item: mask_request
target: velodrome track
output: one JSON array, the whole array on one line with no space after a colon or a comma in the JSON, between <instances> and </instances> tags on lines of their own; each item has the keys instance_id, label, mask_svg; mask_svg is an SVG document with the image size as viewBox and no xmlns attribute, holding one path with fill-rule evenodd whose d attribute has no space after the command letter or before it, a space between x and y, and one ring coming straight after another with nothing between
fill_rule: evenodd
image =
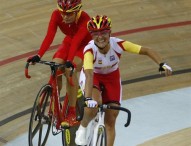
<instances>
[{"instance_id":1,"label":"velodrome track","mask_svg":"<svg viewBox=\"0 0 191 146\"><path fill-rule=\"evenodd\" d=\"M93 16L98 12L106 14L112 18L113 22L113 31L112 35L148 46L157 50L174 69L174 75L169 78L164 78L158 75L157 70L158 67L148 59L144 57L124 54L121 61L121 73L123 84L124 106L130 107L133 113L133 117L131 127L124 129L121 123L117 124L118 133L117 138L120 142L124 140L125 146L132 146L143 143L144 141L151 140L144 145L148 146L153 144L163 146L176 145L181 146L186 145L191 145L191 143L187 135L190 133L190 92L190 88L183 88L191 86L191 76L190 72L191 66L190 36L191 38L190 23L190 7L191 3L189 0L179 1L164 1L156 2L147 0L143 2L139 0L129 1L114 1L110 0L106 3L100 0L93 1L84 1L84 8ZM1 105L0 110L0 145L20 145L20 141L26 141L25 137L28 126L29 114L25 111L31 108L36 93L41 85L47 81L48 76L47 69L36 66L31 68L32 80L25 80L23 74L25 61L27 57L35 53L44 35L50 13L55 6L55 2L44 0L40 1L34 0L19 0L11 3L8 1L3 0L3 5L0 6L1 10L0 37L1 52L0 56L1 58L0 62L1 70L0 101ZM51 48L44 57L44 59L50 59L52 55L63 36L59 34ZM90 8L94 2L94 8L90 9ZM129 9L122 9L125 5ZM14 138L17 142L11 143ZM35 12L39 12L38 18ZM163 111L161 117L159 112ZM159 126L162 122L162 128ZM6 11L9 9L13 11ZM128 144L126 145L126 138ZM173 114L174 112L179 114Z\"/></svg>"},{"instance_id":2,"label":"velodrome track","mask_svg":"<svg viewBox=\"0 0 191 146\"><path fill-rule=\"evenodd\" d=\"M189 88L184 88L166 92L160 92L162 93L148 95L122 101L122 106L126 107L130 109L132 113L132 118L131 125L126 128L123 126L125 122L126 116L127 115L122 112L121 111L117 121L116 130L117 134L115 144L115 146L136 146L147 145L152 142L146 142L147 140L154 139L154 141L158 141L154 138L160 137L163 139L171 141L171 144L163 142L163 146L169 146L182 145L178 143L185 143L182 141L186 141L190 146L191 140L187 141L190 134L190 132L184 135L181 140L178 136L175 136L175 133L181 129L186 130L191 127L191 117L190 119L191 111L191 87L187 87ZM28 143L27 139L28 133L25 133L5 145L6 146L10 146L27 145ZM54 137L51 133L48 141L47 146L51 146L55 144L55 141L57 141L57 145L62 145L61 138L61 134Z\"/></svg>"}]
</instances>

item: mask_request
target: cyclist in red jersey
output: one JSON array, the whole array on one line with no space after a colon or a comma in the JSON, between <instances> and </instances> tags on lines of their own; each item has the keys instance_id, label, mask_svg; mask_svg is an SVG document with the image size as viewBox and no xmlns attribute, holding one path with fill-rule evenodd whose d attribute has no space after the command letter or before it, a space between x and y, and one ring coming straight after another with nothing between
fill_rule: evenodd
<instances>
[{"instance_id":1,"label":"cyclist in red jersey","mask_svg":"<svg viewBox=\"0 0 191 146\"><path fill-rule=\"evenodd\" d=\"M106 16L101 16L97 16L92 18L88 23L88 29L92 36L93 40L89 42L84 49L84 64L82 72L82 76L80 76L80 85L85 94L85 100L88 107L96 107L97 103L101 103L108 104L116 106L120 106L121 101L122 97L122 88L120 75L119 68L119 64L120 58L123 52L136 53L134 54L146 55L159 65L159 72L165 71L166 76L172 75L172 70L170 66L163 62L161 58L158 53L153 50L115 37L111 37L111 19ZM86 145L87 143L86 138L87 126L90 121L95 115L96 111L85 107L84 113L84 117L81 122L80 126L76 133L75 141L77 145ZM118 115L118 111L112 110L105 110L105 123L107 135L107 146L113 146L115 138L115 127L116 119ZM101 97L101 88L104 88Z\"/></svg>"},{"instance_id":2,"label":"cyclist in red jersey","mask_svg":"<svg viewBox=\"0 0 191 146\"><path fill-rule=\"evenodd\" d=\"M31 57L29 57L27 61L32 63L33 65L36 62L40 61L40 60L48 49L53 41L56 34L58 28L60 29L65 36L61 44L58 48L56 52L53 57L53 61L59 63L66 63L67 67L68 68L74 66L78 72L81 69L83 57L83 50L86 44L91 40L91 36L88 31L87 28L87 23L90 18L88 14L85 12L81 10L82 5L81 0L58 0L57 5L58 9L54 10L50 19L47 33L45 37L37 54ZM65 122L65 124L69 124L71 126L77 123L76 119L75 110L75 106L77 94L78 86L77 74L75 71L73 75L73 80L74 86L71 86L68 82L67 85L67 92L69 97L70 105L70 106L67 118ZM62 86L62 76L59 76L58 81L59 91L61 90ZM69 68L66 72L66 77L70 76L69 75Z\"/></svg>"}]
</instances>

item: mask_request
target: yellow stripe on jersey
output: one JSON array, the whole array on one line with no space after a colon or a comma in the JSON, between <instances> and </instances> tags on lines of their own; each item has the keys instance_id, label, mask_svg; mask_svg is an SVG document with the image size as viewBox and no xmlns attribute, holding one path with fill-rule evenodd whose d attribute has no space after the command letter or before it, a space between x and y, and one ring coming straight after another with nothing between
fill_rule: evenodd
<instances>
[{"instance_id":1,"label":"yellow stripe on jersey","mask_svg":"<svg viewBox=\"0 0 191 146\"><path fill-rule=\"evenodd\" d=\"M89 69L93 69L93 55L91 51L87 51L86 53L85 51L84 58L84 70Z\"/></svg>"},{"instance_id":2,"label":"yellow stripe on jersey","mask_svg":"<svg viewBox=\"0 0 191 146\"><path fill-rule=\"evenodd\" d=\"M82 11L80 10L77 14L77 16L75 21L76 25L81 15Z\"/></svg>"},{"instance_id":3,"label":"yellow stripe on jersey","mask_svg":"<svg viewBox=\"0 0 191 146\"><path fill-rule=\"evenodd\" d=\"M140 45L135 44L128 41L124 41L122 44L123 49L126 51L133 53L139 54L141 47Z\"/></svg>"}]
</instances>

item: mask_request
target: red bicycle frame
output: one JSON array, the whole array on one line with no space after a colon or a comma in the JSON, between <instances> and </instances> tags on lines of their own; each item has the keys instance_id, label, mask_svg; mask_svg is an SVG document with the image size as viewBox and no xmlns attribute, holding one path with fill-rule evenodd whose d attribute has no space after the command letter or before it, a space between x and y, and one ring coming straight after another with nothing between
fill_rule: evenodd
<instances>
[{"instance_id":1,"label":"red bicycle frame","mask_svg":"<svg viewBox=\"0 0 191 146\"><path fill-rule=\"evenodd\" d=\"M52 117L52 120L56 120L56 129L59 130L60 128L61 122L65 120L63 119L66 117L68 105L69 101L67 93L66 94L64 98L64 100L63 105L61 105L59 93L58 88L57 80L58 72L57 72L59 67L64 67L65 69L65 65L61 64L58 64L53 62L43 61L39 61L39 63L49 65L51 68L51 73L50 78L48 84L49 86L50 84L51 92L50 98L49 111L49 116ZM28 73L29 62L28 64L27 62L25 69L25 76L30 79L31 77ZM73 84L72 79L72 75L74 68L72 68L70 74L69 82L72 86ZM40 104L42 107L42 101L44 100L44 96L46 95L42 95L43 97L41 99Z\"/></svg>"}]
</instances>

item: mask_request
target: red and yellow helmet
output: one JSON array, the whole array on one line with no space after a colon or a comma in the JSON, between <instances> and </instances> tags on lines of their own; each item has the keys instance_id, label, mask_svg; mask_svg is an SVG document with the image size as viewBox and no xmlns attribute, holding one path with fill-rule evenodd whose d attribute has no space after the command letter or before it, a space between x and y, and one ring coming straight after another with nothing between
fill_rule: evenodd
<instances>
[{"instance_id":1,"label":"red and yellow helmet","mask_svg":"<svg viewBox=\"0 0 191 146\"><path fill-rule=\"evenodd\" d=\"M110 30L111 28L111 19L104 15L102 16L97 15L96 17L91 18L87 24L87 28L89 32L99 31L104 30Z\"/></svg>"},{"instance_id":2,"label":"red and yellow helmet","mask_svg":"<svg viewBox=\"0 0 191 146\"><path fill-rule=\"evenodd\" d=\"M57 6L60 11L68 13L76 11L79 11L81 9L82 5L81 0L58 0L57 2Z\"/></svg>"}]
</instances>

